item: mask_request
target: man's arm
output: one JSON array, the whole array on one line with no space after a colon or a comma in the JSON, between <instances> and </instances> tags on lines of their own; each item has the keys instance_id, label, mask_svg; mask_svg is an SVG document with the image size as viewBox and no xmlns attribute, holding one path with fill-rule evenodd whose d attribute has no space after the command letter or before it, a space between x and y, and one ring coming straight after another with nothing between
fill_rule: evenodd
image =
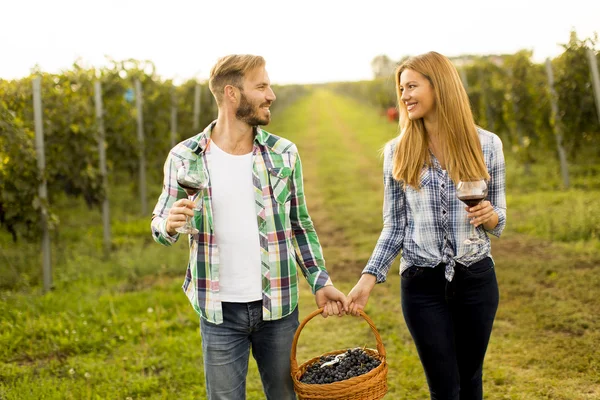
<instances>
[{"instance_id":1,"label":"man's arm","mask_svg":"<svg viewBox=\"0 0 600 400\"><path fill-rule=\"evenodd\" d=\"M176 180L177 171L176 158L170 153L164 165L163 169L164 173L163 188L153 212L151 225L152 233L154 240L162 245L169 246L176 242L179 236L175 229L185 224L185 219L186 215L193 216L193 202L189 201L185 193L178 184Z\"/></svg>"},{"instance_id":2,"label":"man's arm","mask_svg":"<svg viewBox=\"0 0 600 400\"><path fill-rule=\"evenodd\" d=\"M291 200L290 213L290 218L293 235L293 239L297 256L302 272L312 289L313 293L327 285L333 285L326 269L321 246L312 221L308 213L304 195L302 165L299 155L296 152L296 158L295 163L290 180Z\"/></svg>"}]
</instances>

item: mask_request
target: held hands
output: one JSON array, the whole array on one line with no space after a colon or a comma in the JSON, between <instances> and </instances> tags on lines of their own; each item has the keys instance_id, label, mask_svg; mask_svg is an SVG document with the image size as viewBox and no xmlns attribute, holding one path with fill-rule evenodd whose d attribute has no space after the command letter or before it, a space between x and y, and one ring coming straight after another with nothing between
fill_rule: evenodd
<instances>
[{"instance_id":1,"label":"held hands","mask_svg":"<svg viewBox=\"0 0 600 400\"><path fill-rule=\"evenodd\" d=\"M191 200L187 199L180 199L175 202L171 208L167 217L166 228L167 233L171 236L173 236L177 233L176 229L185 225L186 221L186 216L193 217L194 213L193 209L195 205Z\"/></svg>"},{"instance_id":2,"label":"held hands","mask_svg":"<svg viewBox=\"0 0 600 400\"><path fill-rule=\"evenodd\" d=\"M348 310L348 303L345 295L340 291L330 284L316 291L315 296L316 303L319 308L323 307L324 309L321 315L325 318L332 315L336 315L341 316L345 315Z\"/></svg>"},{"instance_id":3,"label":"held hands","mask_svg":"<svg viewBox=\"0 0 600 400\"><path fill-rule=\"evenodd\" d=\"M465 207L465 209L468 213L468 218L470 219L470 223L476 227L482 225L487 229L493 229L497 225L498 221L497 216L495 212L493 207L489 201L485 200L473 207Z\"/></svg>"},{"instance_id":4,"label":"held hands","mask_svg":"<svg viewBox=\"0 0 600 400\"><path fill-rule=\"evenodd\" d=\"M347 297L349 305L349 313L355 316L360 316L359 310L364 310L369 298L371 290L372 290L376 283L376 277L373 275L364 273L361 277L357 283L354 287L350 292Z\"/></svg>"}]
</instances>

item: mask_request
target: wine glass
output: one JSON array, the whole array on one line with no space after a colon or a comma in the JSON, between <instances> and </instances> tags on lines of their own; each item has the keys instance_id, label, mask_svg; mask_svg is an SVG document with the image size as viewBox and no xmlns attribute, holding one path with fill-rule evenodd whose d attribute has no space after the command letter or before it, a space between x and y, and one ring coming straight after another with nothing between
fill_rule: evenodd
<instances>
[{"instance_id":1,"label":"wine glass","mask_svg":"<svg viewBox=\"0 0 600 400\"><path fill-rule=\"evenodd\" d=\"M458 198L469 207L474 207L487 197L488 189L486 181L482 179L479 180L471 180L459 181L456 187L456 193ZM469 245L482 244L486 242L479 237L478 237L475 226L471 224L470 236L462 243Z\"/></svg>"},{"instance_id":2,"label":"wine glass","mask_svg":"<svg viewBox=\"0 0 600 400\"><path fill-rule=\"evenodd\" d=\"M190 165L189 167L183 167L177 170L177 182L186 193L188 197L192 197L204 189L204 184L202 183L201 176L198 170L194 168ZM176 229L177 232L187 234L196 234L200 231L192 226L190 217L186 215L186 224ZM194 209L196 211L202 210L196 205Z\"/></svg>"}]
</instances>

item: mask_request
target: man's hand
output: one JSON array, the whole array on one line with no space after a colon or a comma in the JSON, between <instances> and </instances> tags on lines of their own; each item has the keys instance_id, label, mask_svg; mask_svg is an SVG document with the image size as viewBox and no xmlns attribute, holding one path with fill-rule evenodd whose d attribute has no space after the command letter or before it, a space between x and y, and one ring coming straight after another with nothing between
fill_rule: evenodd
<instances>
[{"instance_id":1,"label":"man's hand","mask_svg":"<svg viewBox=\"0 0 600 400\"><path fill-rule=\"evenodd\" d=\"M195 212L193 211L195 204L191 200L187 199L180 199L175 202L171 208L167 217L166 228L167 233L171 236L175 236L177 234L176 229L185 225L186 221L186 216L193 217Z\"/></svg>"},{"instance_id":2,"label":"man's hand","mask_svg":"<svg viewBox=\"0 0 600 400\"><path fill-rule=\"evenodd\" d=\"M345 315L348 310L348 303L345 295L331 284L316 291L315 296L316 303L319 308L323 307L322 317L326 318L331 315L336 315L341 316Z\"/></svg>"},{"instance_id":3,"label":"man's hand","mask_svg":"<svg viewBox=\"0 0 600 400\"><path fill-rule=\"evenodd\" d=\"M368 301L371 291L376 283L376 276L369 274L363 274L360 279L348 295L347 299L348 301L348 307L349 313L355 316L360 316L359 310L364 310Z\"/></svg>"}]
</instances>

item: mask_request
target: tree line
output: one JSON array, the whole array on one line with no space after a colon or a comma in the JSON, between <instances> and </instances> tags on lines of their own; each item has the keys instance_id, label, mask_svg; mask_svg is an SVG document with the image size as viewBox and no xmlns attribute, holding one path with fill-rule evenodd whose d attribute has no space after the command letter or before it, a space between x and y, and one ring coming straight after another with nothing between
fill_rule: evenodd
<instances>
[{"instance_id":1,"label":"tree line","mask_svg":"<svg viewBox=\"0 0 600 400\"><path fill-rule=\"evenodd\" d=\"M59 222L52 211L55 198L59 196L82 197L90 208L99 206L107 195L99 165L99 117L96 113L95 94L95 82L101 82L103 137L106 153L106 168L112 184L131 186L131 190L139 190L140 153L146 161L144 168L149 178L160 182L163 163L172 144L197 134L217 116L217 107L206 83L191 79L179 85L160 77L151 61L131 60L111 60L106 68L86 68L76 63L69 69L57 74L34 71L28 77L14 80L0 80L0 227L9 232L14 239L40 237L40 211L45 212L51 229L57 229ZM45 166L43 171L38 170L35 138L36 132L33 99L33 81L40 78ZM272 109L283 108L306 89L298 84L275 88L279 97ZM138 109L136 102L136 81L140 83L143 105ZM140 142L138 120L140 110L143 118L144 141ZM47 182L47 198L41 197L38 189L41 181Z\"/></svg>"},{"instance_id":2,"label":"tree line","mask_svg":"<svg viewBox=\"0 0 600 400\"><path fill-rule=\"evenodd\" d=\"M485 56L466 56L453 58L468 94L477 124L500 135L507 150L513 153L527 175L531 165L553 159L558 163L562 150L570 169L585 169L588 174L600 175L600 99L595 99L594 90L593 70L590 60L591 53L600 65L600 53L595 48L597 36L581 40L572 32L560 55L544 63L533 63L531 50L523 50L514 54ZM383 109L396 106L396 95L393 71L405 58L395 63L386 56L377 56L372 63L375 79L361 82L342 82L327 84L331 89ZM553 76L553 83L549 83L549 69ZM563 187L569 186L568 179L563 181Z\"/></svg>"}]
</instances>

